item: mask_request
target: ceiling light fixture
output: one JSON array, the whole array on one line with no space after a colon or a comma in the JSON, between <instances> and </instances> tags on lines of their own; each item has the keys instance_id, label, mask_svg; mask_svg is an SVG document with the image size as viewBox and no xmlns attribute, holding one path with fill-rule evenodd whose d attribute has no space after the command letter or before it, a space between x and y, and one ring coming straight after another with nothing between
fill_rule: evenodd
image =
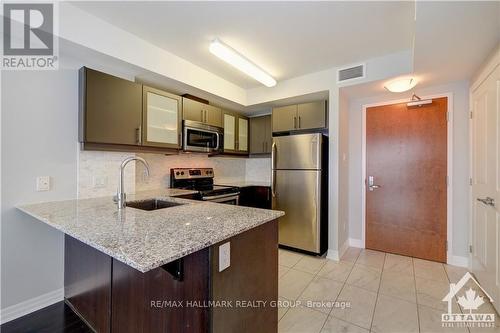
<instances>
[{"instance_id":1,"label":"ceiling light fixture","mask_svg":"<svg viewBox=\"0 0 500 333\"><path fill-rule=\"evenodd\" d=\"M213 54L249 76L260 82L268 87L273 87L277 83L275 79L249 60L235 50L220 41L221 40L216 39L210 44L209 51Z\"/></svg>"},{"instance_id":2,"label":"ceiling light fixture","mask_svg":"<svg viewBox=\"0 0 500 333\"><path fill-rule=\"evenodd\" d=\"M409 90L416 86L417 82L417 80L412 77L408 77L410 78L403 78L390 81L384 85L384 88L391 92L396 92L396 93L408 91Z\"/></svg>"}]
</instances>

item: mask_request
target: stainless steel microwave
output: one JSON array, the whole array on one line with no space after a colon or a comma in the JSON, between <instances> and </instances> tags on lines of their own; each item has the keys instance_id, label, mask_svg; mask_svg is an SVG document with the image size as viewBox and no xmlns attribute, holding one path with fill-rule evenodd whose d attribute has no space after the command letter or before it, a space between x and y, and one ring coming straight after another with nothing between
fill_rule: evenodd
<instances>
[{"instance_id":1,"label":"stainless steel microwave","mask_svg":"<svg viewBox=\"0 0 500 333\"><path fill-rule=\"evenodd\" d=\"M185 151L215 153L223 152L223 128L212 126L199 122L187 120L183 120L183 150Z\"/></svg>"}]
</instances>

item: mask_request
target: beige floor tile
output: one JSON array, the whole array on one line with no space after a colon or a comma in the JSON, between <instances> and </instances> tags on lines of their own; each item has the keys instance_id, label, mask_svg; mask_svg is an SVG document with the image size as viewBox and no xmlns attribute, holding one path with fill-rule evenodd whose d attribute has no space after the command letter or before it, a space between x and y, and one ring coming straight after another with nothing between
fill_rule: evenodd
<instances>
[{"instance_id":1,"label":"beige floor tile","mask_svg":"<svg viewBox=\"0 0 500 333\"><path fill-rule=\"evenodd\" d=\"M356 261L356 264L360 264L366 266L368 266L382 270L384 264L385 254L385 253L377 251L369 250L365 250L367 249L361 251Z\"/></svg>"},{"instance_id":2,"label":"beige floor tile","mask_svg":"<svg viewBox=\"0 0 500 333\"><path fill-rule=\"evenodd\" d=\"M281 297L279 297L278 300L278 321L282 319L282 318L289 309L291 301L285 299Z\"/></svg>"},{"instance_id":3,"label":"beige floor tile","mask_svg":"<svg viewBox=\"0 0 500 333\"><path fill-rule=\"evenodd\" d=\"M485 302L484 304L479 307L478 311L475 311L477 314L478 312L483 313L491 313L495 314L495 327L479 327L469 328L470 333L500 333L500 317L499 315L494 308L489 302ZM463 310L464 313L468 313L470 311L466 310Z\"/></svg>"},{"instance_id":4,"label":"beige floor tile","mask_svg":"<svg viewBox=\"0 0 500 333\"><path fill-rule=\"evenodd\" d=\"M279 249L279 265L287 267L293 267L304 255L290 251Z\"/></svg>"},{"instance_id":5,"label":"beige floor tile","mask_svg":"<svg viewBox=\"0 0 500 333\"><path fill-rule=\"evenodd\" d=\"M457 282L461 279L468 270L466 268L449 265L444 265L445 271L446 272L450 282L456 283Z\"/></svg>"},{"instance_id":6,"label":"beige floor tile","mask_svg":"<svg viewBox=\"0 0 500 333\"><path fill-rule=\"evenodd\" d=\"M442 311L421 305L418 306L419 312L419 317L420 333L436 333L447 332L468 333L467 328L462 328L458 327L450 328L442 327L442 323L441 318L443 311Z\"/></svg>"},{"instance_id":7,"label":"beige floor tile","mask_svg":"<svg viewBox=\"0 0 500 333\"><path fill-rule=\"evenodd\" d=\"M311 283L310 283L299 297L298 300L302 301L302 305L322 312L328 314L330 313L333 307L339 293L343 286L343 284L332 280L321 277L315 277Z\"/></svg>"},{"instance_id":8,"label":"beige floor tile","mask_svg":"<svg viewBox=\"0 0 500 333\"><path fill-rule=\"evenodd\" d=\"M279 322L278 325L278 332L287 333L319 333L321 330L327 318L327 315L317 311L306 308L300 307L296 307L294 308L290 308Z\"/></svg>"},{"instance_id":9,"label":"beige floor tile","mask_svg":"<svg viewBox=\"0 0 500 333\"><path fill-rule=\"evenodd\" d=\"M415 258L413 260L414 264L415 276L421 277L426 279L444 282L449 283L443 264L439 263Z\"/></svg>"},{"instance_id":10,"label":"beige floor tile","mask_svg":"<svg viewBox=\"0 0 500 333\"><path fill-rule=\"evenodd\" d=\"M284 277L282 276L287 273L290 269L289 267L279 265L278 270L278 278Z\"/></svg>"},{"instance_id":11,"label":"beige floor tile","mask_svg":"<svg viewBox=\"0 0 500 333\"><path fill-rule=\"evenodd\" d=\"M299 270L313 274L317 274L319 271L329 260L321 257L305 256L302 257L294 266L293 268Z\"/></svg>"},{"instance_id":12,"label":"beige floor tile","mask_svg":"<svg viewBox=\"0 0 500 333\"><path fill-rule=\"evenodd\" d=\"M354 263L357 259L362 249L349 247L344 254L341 259L341 261L345 261L352 262Z\"/></svg>"},{"instance_id":13,"label":"beige floor tile","mask_svg":"<svg viewBox=\"0 0 500 333\"><path fill-rule=\"evenodd\" d=\"M369 331L350 323L344 321L331 316L330 316L326 322L322 330L321 329L321 333L369 333Z\"/></svg>"},{"instance_id":14,"label":"beige floor tile","mask_svg":"<svg viewBox=\"0 0 500 333\"><path fill-rule=\"evenodd\" d=\"M336 301L350 302L350 307L344 309L336 308L330 313L335 317L364 328L369 329L372 321L377 295L375 292L373 292L353 286L345 285Z\"/></svg>"},{"instance_id":15,"label":"beige floor tile","mask_svg":"<svg viewBox=\"0 0 500 333\"><path fill-rule=\"evenodd\" d=\"M304 272L291 269L278 281L279 291L279 296L285 298L289 300L296 300L298 297L304 290L314 277L314 275Z\"/></svg>"},{"instance_id":16,"label":"beige floor tile","mask_svg":"<svg viewBox=\"0 0 500 333\"><path fill-rule=\"evenodd\" d=\"M377 292L379 288L380 282L381 272L376 268L371 267L357 264L356 262L346 282L351 285L362 288L372 291Z\"/></svg>"},{"instance_id":17,"label":"beige floor tile","mask_svg":"<svg viewBox=\"0 0 500 333\"><path fill-rule=\"evenodd\" d=\"M383 270L385 271L389 271L412 276L414 275L413 266L413 261L411 257L402 256L398 255L390 254L386 254Z\"/></svg>"},{"instance_id":18,"label":"beige floor tile","mask_svg":"<svg viewBox=\"0 0 500 333\"><path fill-rule=\"evenodd\" d=\"M392 297L380 294L377 300L377 304L375 310L372 327L371 328L372 332L381 333L410 333L419 331L418 323L417 304Z\"/></svg>"},{"instance_id":19,"label":"beige floor tile","mask_svg":"<svg viewBox=\"0 0 500 333\"><path fill-rule=\"evenodd\" d=\"M395 272L388 270L383 270L379 293L403 299L412 302L416 303L416 298L415 279L413 276L403 273Z\"/></svg>"},{"instance_id":20,"label":"beige floor tile","mask_svg":"<svg viewBox=\"0 0 500 333\"><path fill-rule=\"evenodd\" d=\"M442 301L449 291L449 283L426 279L417 276L416 279L417 303L423 305L442 311L446 311L447 307L447 303Z\"/></svg>"},{"instance_id":21,"label":"beige floor tile","mask_svg":"<svg viewBox=\"0 0 500 333\"><path fill-rule=\"evenodd\" d=\"M329 259L326 264L322 268L317 275L327 278L341 282L345 282L353 266L353 263L340 261L340 262L333 261Z\"/></svg>"}]
</instances>

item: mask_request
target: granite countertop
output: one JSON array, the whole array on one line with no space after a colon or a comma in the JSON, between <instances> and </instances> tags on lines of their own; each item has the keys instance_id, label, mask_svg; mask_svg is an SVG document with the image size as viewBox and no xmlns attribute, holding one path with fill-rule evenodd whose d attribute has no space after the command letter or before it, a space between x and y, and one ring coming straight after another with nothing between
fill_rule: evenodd
<instances>
[{"instance_id":1,"label":"granite countertop","mask_svg":"<svg viewBox=\"0 0 500 333\"><path fill-rule=\"evenodd\" d=\"M236 180L223 180L214 182L218 185L222 185L240 187L260 186L265 187L270 187L271 183L270 182L262 181L256 181Z\"/></svg>"},{"instance_id":2,"label":"granite countertop","mask_svg":"<svg viewBox=\"0 0 500 333\"><path fill-rule=\"evenodd\" d=\"M190 194L194 191L164 189L166 190L150 191L128 196L127 201L155 198L185 204L183 205L152 211L145 211L128 207L119 212L111 197L61 201L21 205L18 209L102 252L142 272L146 272L153 269L263 224L283 216L285 212L175 198L175 195Z\"/></svg>"}]
</instances>

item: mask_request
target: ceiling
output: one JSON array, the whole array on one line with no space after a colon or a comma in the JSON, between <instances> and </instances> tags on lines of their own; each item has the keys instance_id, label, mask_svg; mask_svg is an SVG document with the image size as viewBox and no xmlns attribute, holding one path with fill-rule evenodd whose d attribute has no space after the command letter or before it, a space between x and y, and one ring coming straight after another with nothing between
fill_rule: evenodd
<instances>
[{"instance_id":1,"label":"ceiling","mask_svg":"<svg viewBox=\"0 0 500 333\"><path fill-rule=\"evenodd\" d=\"M210 41L217 37L243 54L273 76L279 81L341 65L354 63L411 48L413 31L414 3L410 2L204 2L100 2L75 2L78 7L142 38L246 89L261 86L257 82L234 69L209 53L208 48Z\"/></svg>"}]
</instances>

